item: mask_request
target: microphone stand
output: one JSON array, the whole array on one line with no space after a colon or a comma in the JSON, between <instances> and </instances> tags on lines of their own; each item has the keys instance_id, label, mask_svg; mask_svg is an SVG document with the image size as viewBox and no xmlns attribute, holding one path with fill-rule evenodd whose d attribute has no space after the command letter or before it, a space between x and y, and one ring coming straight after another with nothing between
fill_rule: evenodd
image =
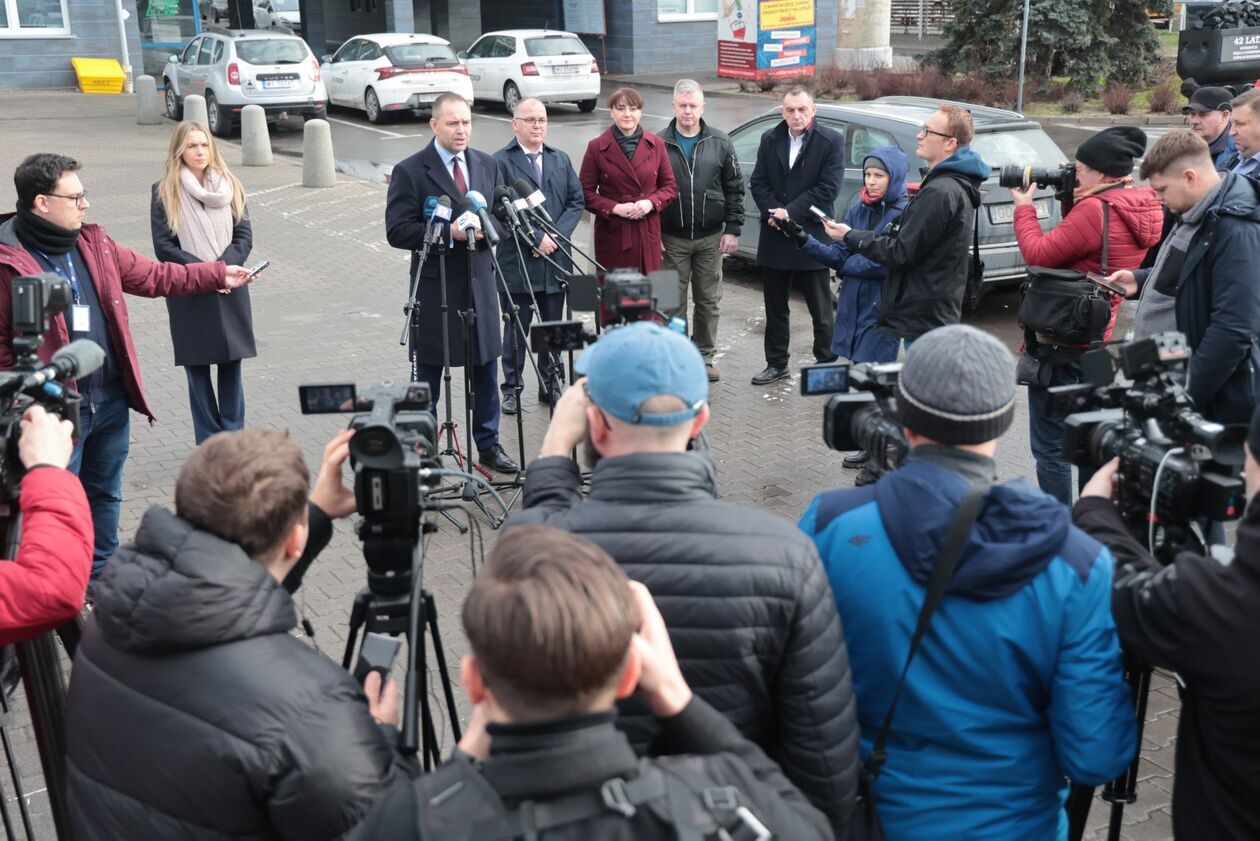
<instances>
[{"instance_id":1,"label":"microphone stand","mask_svg":"<svg viewBox=\"0 0 1260 841\"><path fill-rule=\"evenodd\" d=\"M460 311L464 350L465 444L469 467L481 473L488 480L492 479L490 473L472 460L472 418L475 393L471 372L473 365L473 333L476 323L475 297L473 289L474 275L474 257L476 249L476 231L471 228L465 229L467 240L467 279L468 309ZM481 499L478 485L471 479L467 479L462 487L460 496L462 500L472 502L483 512L492 528L498 528L506 518L498 519L489 510Z\"/></svg>"},{"instance_id":2,"label":"microphone stand","mask_svg":"<svg viewBox=\"0 0 1260 841\"><path fill-rule=\"evenodd\" d=\"M608 272L607 268L576 245L572 239L562 234L556 226L531 209L529 211L535 223L559 242L569 246L570 252L575 251L591 264L600 272ZM573 262L572 253L567 253L560 249L564 254Z\"/></svg>"}]
</instances>

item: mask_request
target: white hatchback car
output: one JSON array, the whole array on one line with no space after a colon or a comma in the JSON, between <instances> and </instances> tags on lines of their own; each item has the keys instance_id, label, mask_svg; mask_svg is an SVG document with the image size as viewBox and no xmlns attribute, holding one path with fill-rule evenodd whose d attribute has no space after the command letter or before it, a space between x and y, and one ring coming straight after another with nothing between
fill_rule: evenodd
<instances>
[{"instance_id":1,"label":"white hatchback car","mask_svg":"<svg viewBox=\"0 0 1260 841\"><path fill-rule=\"evenodd\" d=\"M577 35L570 32L546 30L509 30L485 33L466 51L458 55L466 64L476 98L502 101L510 112L522 98L536 98L544 102L575 102L583 113L593 111L600 93L601 78L597 62Z\"/></svg>"},{"instance_id":2,"label":"white hatchback car","mask_svg":"<svg viewBox=\"0 0 1260 841\"><path fill-rule=\"evenodd\" d=\"M323 56L321 69L330 103L365 110L369 122L380 123L394 113L428 110L437 97L445 93L456 93L472 103L473 89L466 70L446 40L428 34L384 33L357 36L347 41L332 56Z\"/></svg>"}]
</instances>

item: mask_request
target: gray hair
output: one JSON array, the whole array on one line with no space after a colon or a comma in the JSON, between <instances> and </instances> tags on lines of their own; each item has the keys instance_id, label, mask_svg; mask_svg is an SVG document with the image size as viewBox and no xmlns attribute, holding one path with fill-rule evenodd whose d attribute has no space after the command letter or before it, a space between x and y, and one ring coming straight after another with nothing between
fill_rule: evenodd
<instances>
[{"instance_id":1,"label":"gray hair","mask_svg":"<svg viewBox=\"0 0 1260 841\"><path fill-rule=\"evenodd\" d=\"M802 95L806 96L811 103L815 101L812 92L808 89L800 85L794 85L787 90L783 95L782 99L784 100L791 96Z\"/></svg>"},{"instance_id":2,"label":"gray hair","mask_svg":"<svg viewBox=\"0 0 1260 841\"><path fill-rule=\"evenodd\" d=\"M676 98L682 95L697 94L703 99L704 95L704 91L699 83L692 79L680 79L674 87L673 96Z\"/></svg>"},{"instance_id":3,"label":"gray hair","mask_svg":"<svg viewBox=\"0 0 1260 841\"><path fill-rule=\"evenodd\" d=\"M512 112L513 119L514 118L518 117L523 107L529 104L535 104L543 107L544 111L546 110L545 105L540 99L530 97L519 100Z\"/></svg>"}]
</instances>

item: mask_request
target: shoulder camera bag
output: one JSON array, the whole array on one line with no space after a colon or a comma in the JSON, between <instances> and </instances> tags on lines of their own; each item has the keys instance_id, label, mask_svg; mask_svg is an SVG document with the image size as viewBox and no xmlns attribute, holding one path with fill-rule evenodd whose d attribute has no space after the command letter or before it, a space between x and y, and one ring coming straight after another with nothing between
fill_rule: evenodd
<instances>
[{"instance_id":1,"label":"shoulder camera bag","mask_svg":"<svg viewBox=\"0 0 1260 841\"><path fill-rule=\"evenodd\" d=\"M853 834L854 841L884 841L885 837L879 818L874 793L874 785L887 758L885 748L895 710L911 663L927 630L932 616L945 593L958 563L963 545L982 509L987 491L977 489L970 492L957 509L931 575L902 672L868 760L864 763L860 773L858 802L855 811L855 821L858 825Z\"/></svg>"},{"instance_id":2,"label":"shoulder camera bag","mask_svg":"<svg viewBox=\"0 0 1260 841\"><path fill-rule=\"evenodd\" d=\"M1070 269L1056 269L1028 266L1028 279L1023 284L1018 320L1028 339L1026 346L1031 354L1038 357L1061 346L1071 349L1073 355L1081 349L1101 344L1110 320L1111 306L1110 297L1087 279L1085 273ZM1106 276L1108 269L1109 203L1103 201L1103 217L1101 263L1101 273Z\"/></svg>"}]
</instances>

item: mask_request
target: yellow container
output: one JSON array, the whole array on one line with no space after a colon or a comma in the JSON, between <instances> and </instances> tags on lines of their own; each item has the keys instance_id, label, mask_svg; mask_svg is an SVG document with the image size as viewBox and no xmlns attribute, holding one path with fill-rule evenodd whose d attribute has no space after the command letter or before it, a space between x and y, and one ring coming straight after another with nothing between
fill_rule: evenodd
<instances>
[{"instance_id":1,"label":"yellow container","mask_svg":"<svg viewBox=\"0 0 1260 841\"><path fill-rule=\"evenodd\" d=\"M75 57L71 59L78 81L81 92L85 94L118 94L122 92L125 81L125 74L118 61L112 59Z\"/></svg>"}]
</instances>

